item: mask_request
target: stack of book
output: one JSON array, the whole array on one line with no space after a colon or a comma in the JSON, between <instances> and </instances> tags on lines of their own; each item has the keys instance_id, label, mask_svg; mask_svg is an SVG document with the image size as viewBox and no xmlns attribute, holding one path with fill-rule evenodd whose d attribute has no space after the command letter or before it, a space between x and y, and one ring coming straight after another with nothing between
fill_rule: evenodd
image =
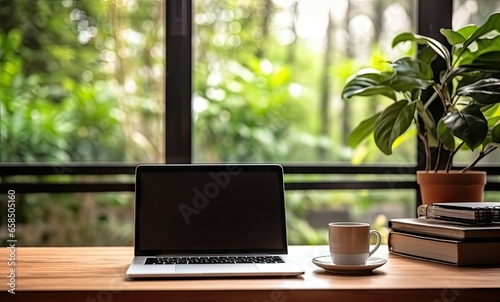
<instances>
[{"instance_id":1,"label":"stack of book","mask_svg":"<svg viewBox=\"0 0 500 302\"><path fill-rule=\"evenodd\" d=\"M410 218L390 219L388 225L390 229L388 241L389 251L394 254L430 261L444 263L457 266L490 265L500 265L500 202L463 203L436 203L432 205L422 205L417 210L419 218Z\"/></svg>"}]
</instances>

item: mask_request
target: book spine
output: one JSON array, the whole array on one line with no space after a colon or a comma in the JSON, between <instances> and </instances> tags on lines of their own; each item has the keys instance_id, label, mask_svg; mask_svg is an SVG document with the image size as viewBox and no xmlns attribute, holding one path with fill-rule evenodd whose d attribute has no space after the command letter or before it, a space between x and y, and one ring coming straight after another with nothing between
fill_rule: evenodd
<instances>
[{"instance_id":1,"label":"book spine","mask_svg":"<svg viewBox=\"0 0 500 302\"><path fill-rule=\"evenodd\" d=\"M430 214L428 210L429 206L427 205L419 205L417 209L417 217L420 218L437 218L435 217L431 213Z\"/></svg>"},{"instance_id":2,"label":"book spine","mask_svg":"<svg viewBox=\"0 0 500 302\"><path fill-rule=\"evenodd\" d=\"M473 208L475 215L473 220L469 219L462 219L450 216L444 215L440 215L436 213L440 208L433 205L420 205L417 209L417 217L422 218L435 219L472 224L488 224L500 222L500 207L497 206L493 207L481 207Z\"/></svg>"}]
</instances>

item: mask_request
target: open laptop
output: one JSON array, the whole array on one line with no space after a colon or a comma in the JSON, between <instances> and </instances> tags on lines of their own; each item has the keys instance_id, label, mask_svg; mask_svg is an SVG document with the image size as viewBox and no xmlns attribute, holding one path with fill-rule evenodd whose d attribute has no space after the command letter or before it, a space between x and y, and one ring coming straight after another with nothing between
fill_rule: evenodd
<instances>
[{"instance_id":1,"label":"open laptop","mask_svg":"<svg viewBox=\"0 0 500 302\"><path fill-rule=\"evenodd\" d=\"M175 277L260 276L296 276L304 273L303 268L287 256L287 247L283 171L282 166L275 164L219 164L207 165L187 164L185 165L139 165L136 169L135 210L135 231L134 258L126 273L127 278Z\"/></svg>"}]
</instances>

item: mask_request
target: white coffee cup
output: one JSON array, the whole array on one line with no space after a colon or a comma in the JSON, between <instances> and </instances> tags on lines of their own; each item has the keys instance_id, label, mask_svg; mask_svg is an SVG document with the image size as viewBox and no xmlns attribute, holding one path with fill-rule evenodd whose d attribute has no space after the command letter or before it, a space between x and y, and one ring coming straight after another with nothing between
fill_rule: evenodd
<instances>
[{"instance_id":1,"label":"white coffee cup","mask_svg":"<svg viewBox=\"0 0 500 302\"><path fill-rule=\"evenodd\" d=\"M381 236L379 232L375 230L370 230L370 224L359 222L335 222L328 225L329 241L329 245L332 262L338 265L365 265L368 259L378 248L381 242ZM370 251L370 237L373 233L377 238L375 246Z\"/></svg>"}]
</instances>

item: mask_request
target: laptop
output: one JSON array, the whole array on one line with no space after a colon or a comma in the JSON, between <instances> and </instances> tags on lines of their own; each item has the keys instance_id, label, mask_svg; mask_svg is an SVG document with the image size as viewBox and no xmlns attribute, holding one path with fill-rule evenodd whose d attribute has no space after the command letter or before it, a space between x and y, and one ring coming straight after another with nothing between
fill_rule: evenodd
<instances>
[{"instance_id":1,"label":"laptop","mask_svg":"<svg viewBox=\"0 0 500 302\"><path fill-rule=\"evenodd\" d=\"M135 226L134 257L126 273L129 279L163 277L219 277L242 276L297 276L305 273L299 262L294 262L288 255L286 229L283 168L277 164L188 164L182 165L168 164L166 165L140 165L136 168L135 193Z\"/></svg>"}]
</instances>

